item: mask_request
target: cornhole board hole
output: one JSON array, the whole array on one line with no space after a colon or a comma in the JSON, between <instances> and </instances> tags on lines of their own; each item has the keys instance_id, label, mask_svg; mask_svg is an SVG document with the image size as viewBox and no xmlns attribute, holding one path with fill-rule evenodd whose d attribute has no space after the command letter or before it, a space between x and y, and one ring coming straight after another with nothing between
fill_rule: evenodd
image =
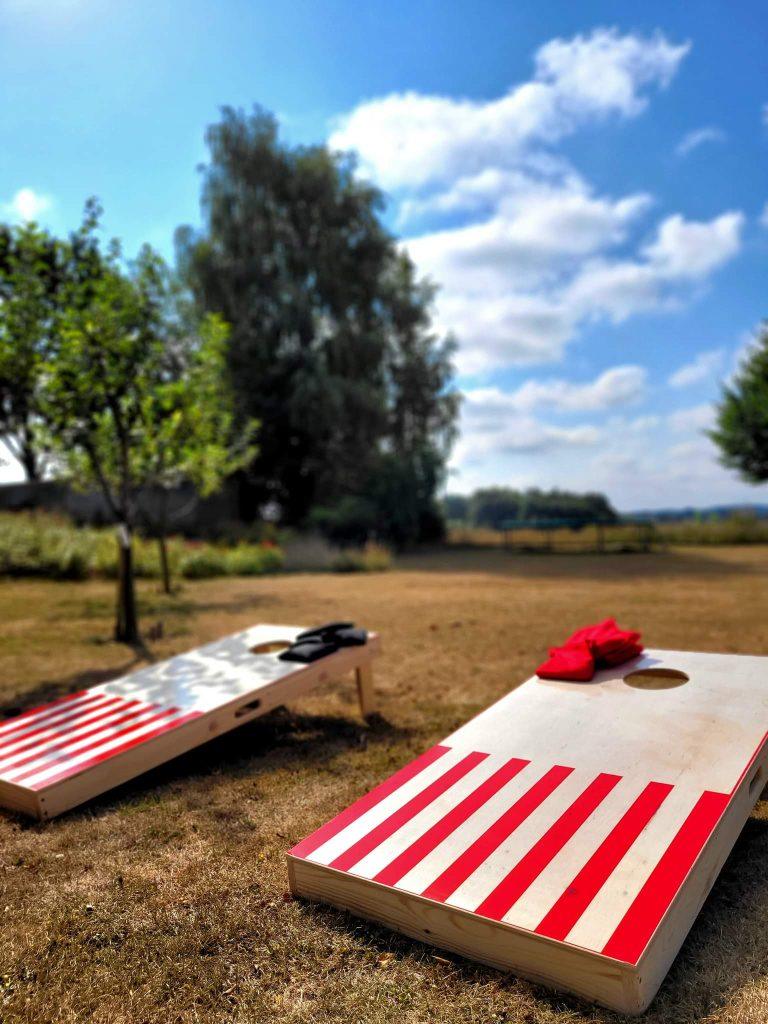
<instances>
[{"instance_id":1,"label":"cornhole board hole","mask_svg":"<svg viewBox=\"0 0 768 1024\"><path fill-rule=\"evenodd\" d=\"M366 645L344 648L310 664L280 661L277 654L305 628L261 624L113 681L73 694L0 723L0 805L46 820L310 691L318 685L354 671L362 714L373 711L372 659L379 650L379 636L370 633Z\"/></svg>"},{"instance_id":2,"label":"cornhole board hole","mask_svg":"<svg viewBox=\"0 0 768 1024\"><path fill-rule=\"evenodd\" d=\"M288 855L291 888L295 895L332 904L430 943L628 1013L642 1012L653 998L764 786L768 757L768 658L654 650L620 667L599 672L592 683L528 680L297 845Z\"/></svg>"}]
</instances>

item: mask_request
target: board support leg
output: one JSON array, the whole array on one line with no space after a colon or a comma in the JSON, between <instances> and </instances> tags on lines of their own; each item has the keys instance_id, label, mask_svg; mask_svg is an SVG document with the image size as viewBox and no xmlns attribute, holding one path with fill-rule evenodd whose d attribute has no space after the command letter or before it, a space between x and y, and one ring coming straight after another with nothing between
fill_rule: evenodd
<instances>
[{"instance_id":1,"label":"board support leg","mask_svg":"<svg viewBox=\"0 0 768 1024\"><path fill-rule=\"evenodd\" d=\"M361 716L366 719L375 709L375 698L373 684L373 675L371 663L366 663L359 666L355 669L355 676Z\"/></svg>"}]
</instances>

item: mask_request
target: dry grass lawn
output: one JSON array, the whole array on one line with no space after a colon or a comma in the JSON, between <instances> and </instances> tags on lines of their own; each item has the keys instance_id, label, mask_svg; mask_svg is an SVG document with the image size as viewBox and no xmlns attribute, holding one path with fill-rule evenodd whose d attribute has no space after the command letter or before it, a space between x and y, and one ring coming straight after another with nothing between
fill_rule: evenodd
<instances>
[{"instance_id":1,"label":"dry grass lawn","mask_svg":"<svg viewBox=\"0 0 768 1024\"><path fill-rule=\"evenodd\" d=\"M642 630L649 646L768 654L768 548L681 550L646 556L517 556L485 551L443 552L404 559L391 574L364 576L303 575L187 584L175 599L159 598L152 583L141 587L146 626L162 618L166 636L146 653L159 659L258 621L310 623L347 615L382 633L387 647L376 671L382 716L366 726L358 719L351 684L340 684L295 707L266 717L49 824L39 825L0 811L0 1023L92 1021L105 1024L156 1022L403 1022L550 1024L618 1021L615 1015L447 955L332 910L289 899L283 851L393 770L531 673L548 644L565 637L571 629L609 613ZM664 986L644 1020L661 1024L766 1024L768 1009L768 804L761 804L744 831ZM103 581L78 584L2 581L0 590L0 715L136 668L146 656L109 642L113 587Z\"/></svg>"}]
</instances>

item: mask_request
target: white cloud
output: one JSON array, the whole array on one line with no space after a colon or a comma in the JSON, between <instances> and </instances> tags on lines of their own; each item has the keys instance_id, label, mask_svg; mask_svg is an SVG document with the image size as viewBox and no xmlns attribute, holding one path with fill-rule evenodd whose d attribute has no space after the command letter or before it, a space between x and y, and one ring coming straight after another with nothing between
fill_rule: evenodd
<instances>
[{"instance_id":1,"label":"white cloud","mask_svg":"<svg viewBox=\"0 0 768 1024\"><path fill-rule=\"evenodd\" d=\"M708 379L722 367L725 352L721 349L701 352L690 362L682 366L669 376L668 382L669 386L680 389Z\"/></svg>"},{"instance_id":2,"label":"white cloud","mask_svg":"<svg viewBox=\"0 0 768 1024\"><path fill-rule=\"evenodd\" d=\"M727 212L708 222L686 221L679 213L667 218L659 225L655 239L641 250L639 259L612 262L601 258L591 261L575 277L567 290L566 303L574 312L575 317L606 316L618 323L635 314L671 306L680 298L680 285L701 281L729 260L739 251L744 217L740 212Z\"/></svg>"},{"instance_id":3,"label":"white cloud","mask_svg":"<svg viewBox=\"0 0 768 1024\"><path fill-rule=\"evenodd\" d=\"M683 157L699 147L708 143L720 143L725 141L726 137L724 132L720 129L714 126L706 126L701 128L693 130L685 134L677 146L675 151L678 156Z\"/></svg>"},{"instance_id":4,"label":"white cloud","mask_svg":"<svg viewBox=\"0 0 768 1024\"><path fill-rule=\"evenodd\" d=\"M535 56L534 78L515 86L501 98L480 101L406 92L366 101L341 118L329 141L334 148L358 152L362 168L386 188L414 187L478 173L488 166L511 166L520 152L536 143L553 143L590 120L612 114L627 117L638 115L648 102L644 90L652 85L667 86L691 44L673 45L661 33L649 38L630 34L621 36L616 29L599 29L587 36L553 40L541 47Z\"/></svg>"},{"instance_id":5,"label":"white cloud","mask_svg":"<svg viewBox=\"0 0 768 1024\"><path fill-rule=\"evenodd\" d=\"M530 415L512 412L505 408L501 414L495 417L486 416L475 405L476 401L483 401L482 397L468 394L463 407L461 434L452 458L452 466L462 468L488 462L492 465L498 460L510 455L550 452L566 449L595 446L599 441L601 435L598 428L593 425L562 426L550 424Z\"/></svg>"},{"instance_id":6,"label":"white cloud","mask_svg":"<svg viewBox=\"0 0 768 1024\"><path fill-rule=\"evenodd\" d=\"M729 260L738 252L745 218L741 212L729 211L707 222L686 221L679 213L669 217L660 224L656 240L644 250L644 257L662 273L669 278L694 279L703 277Z\"/></svg>"},{"instance_id":7,"label":"white cloud","mask_svg":"<svg viewBox=\"0 0 768 1024\"><path fill-rule=\"evenodd\" d=\"M707 222L691 221L676 213L666 218L645 248L631 241L653 201L644 191L621 196L598 194L554 147L559 141L583 126L609 117L634 118L646 107L651 88L667 86L691 46L672 43L659 33L649 37L602 28L589 34L549 41L535 53L533 75L501 97L480 101L408 92L368 100L340 119L330 141L334 147L357 150L363 172L394 193L400 225L427 219L430 230L412 233L403 243L420 271L438 284L435 326L458 336L457 366L461 374L487 373L501 367L557 361L584 325L600 317L619 322L634 314L670 308L687 298L692 288L739 251L743 214L729 211ZM451 226L440 228L441 218L453 217Z\"/></svg>"},{"instance_id":8,"label":"white cloud","mask_svg":"<svg viewBox=\"0 0 768 1024\"><path fill-rule=\"evenodd\" d=\"M33 221L38 219L52 207L52 201L50 196L39 193L28 187L24 187L18 190L10 201L2 205L3 215L19 221Z\"/></svg>"},{"instance_id":9,"label":"white cloud","mask_svg":"<svg viewBox=\"0 0 768 1024\"><path fill-rule=\"evenodd\" d=\"M667 417L667 421L671 430L677 433L694 431L700 433L713 425L715 416L715 408L713 404L705 403L671 413Z\"/></svg>"},{"instance_id":10,"label":"white cloud","mask_svg":"<svg viewBox=\"0 0 768 1024\"><path fill-rule=\"evenodd\" d=\"M764 227L768 228L768 200L764 206L760 215L759 220L760 225Z\"/></svg>"},{"instance_id":11,"label":"white cloud","mask_svg":"<svg viewBox=\"0 0 768 1024\"><path fill-rule=\"evenodd\" d=\"M563 379L529 380L514 391L504 392L495 387L470 389L465 394L466 407L476 419L483 418L495 419L508 414L532 411L544 407L550 410L570 412L588 412L608 410L634 404L644 397L647 383L647 371L640 366L629 365L615 367L605 371L592 381L584 384L577 384Z\"/></svg>"}]
</instances>

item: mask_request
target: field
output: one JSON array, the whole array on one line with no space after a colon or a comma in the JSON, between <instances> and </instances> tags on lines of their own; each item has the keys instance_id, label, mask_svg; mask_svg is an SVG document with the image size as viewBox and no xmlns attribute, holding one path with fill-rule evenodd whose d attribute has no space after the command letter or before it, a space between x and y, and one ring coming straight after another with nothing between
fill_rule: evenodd
<instances>
[{"instance_id":1,"label":"field","mask_svg":"<svg viewBox=\"0 0 768 1024\"><path fill-rule=\"evenodd\" d=\"M683 548L647 555L512 555L502 551L461 549L403 558L390 574L321 574L186 582L178 597L161 598L155 581L140 581L145 626L164 622L163 638L139 652L109 642L114 583L13 580L0 581L0 715L94 683L257 621L309 623L348 615L383 634L385 650L376 671L381 714L366 726L357 716L352 686L345 681L287 711L277 712L49 824L40 825L0 812L0 1023L91 1022L106 1024L193 1022L434 1022L445 1024L580 1024L619 1021L615 1015L447 955L326 908L308 906L288 896L283 851L379 780L531 673L547 647L578 626L609 614L641 630L651 646L768 654L768 547ZM768 1011L768 805L762 803L745 829L660 994L643 1020L657 1024L764 1024Z\"/></svg>"}]
</instances>

